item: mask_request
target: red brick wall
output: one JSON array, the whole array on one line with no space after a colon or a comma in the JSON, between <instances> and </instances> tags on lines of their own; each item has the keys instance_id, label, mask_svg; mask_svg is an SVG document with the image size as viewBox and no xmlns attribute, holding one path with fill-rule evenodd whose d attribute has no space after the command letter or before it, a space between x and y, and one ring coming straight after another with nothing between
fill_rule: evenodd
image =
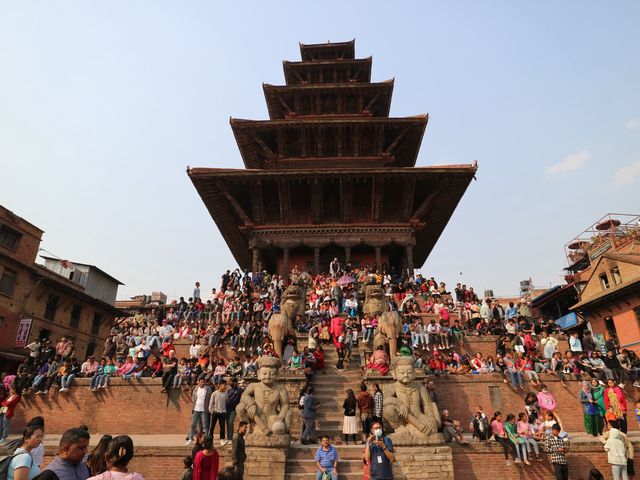
<instances>
[{"instance_id":1,"label":"red brick wall","mask_svg":"<svg viewBox=\"0 0 640 480\"><path fill-rule=\"evenodd\" d=\"M473 445L466 447L452 446L455 479L472 480L498 479L505 480L546 480L554 478L553 468L544 454L542 464L534 460L530 466L521 467L514 465L506 466L501 447L492 442L491 446L481 445ZM571 444L570 452L567 456L570 479L587 479L591 468L598 468L604 475L606 479L611 479L611 469L607 461L607 456L601 444L597 443L588 444Z\"/></svg>"}]
</instances>

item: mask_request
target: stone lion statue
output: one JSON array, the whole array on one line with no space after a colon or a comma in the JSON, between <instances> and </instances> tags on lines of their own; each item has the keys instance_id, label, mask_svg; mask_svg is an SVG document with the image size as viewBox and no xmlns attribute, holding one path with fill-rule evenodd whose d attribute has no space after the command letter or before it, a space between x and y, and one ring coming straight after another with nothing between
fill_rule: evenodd
<instances>
[{"instance_id":1,"label":"stone lion statue","mask_svg":"<svg viewBox=\"0 0 640 480\"><path fill-rule=\"evenodd\" d=\"M365 287L365 301L363 307L363 313L372 316L378 316L389 310L388 302L386 300L384 291L382 286L378 285L369 285Z\"/></svg>"},{"instance_id":2,"label":"stone lion statue","mask_svg":"<svg viewBox=\"0 0 640 480\"><path fill-rule=\"evenodd\" d=\"M269 320L268 327L269 334L273 342L275 351L280 358L283 358L284 341L287 336L296 336L295 325L296 316L299 314L304 316L305 308L306 293L304 289L296 285L291 285L283 292L280 307L280 313L274 313Z\"/></svg>"},{"instance_id":3,"label":"stone lion statue","mask_svg":"<svg viewBox=\"0 0 640 480\"><path fill-rule=\"evenodd\" d=\"M397 341L401 333L402 323L400 316L397 312L389 310L389 305L386 299L382 286L378 285L369 285L365 287L365 300L362 311L372 317L379 316L377 332L373 340L373 348L375 349L380 345L388 346L389 354L392 359L396 355L397 349Z\"/></svg>"}]
</instances>

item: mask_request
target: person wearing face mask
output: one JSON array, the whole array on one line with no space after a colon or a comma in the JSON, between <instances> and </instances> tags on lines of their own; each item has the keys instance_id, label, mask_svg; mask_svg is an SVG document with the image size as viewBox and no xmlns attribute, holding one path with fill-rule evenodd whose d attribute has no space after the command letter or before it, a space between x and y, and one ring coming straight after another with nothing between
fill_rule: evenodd
<instances>
[{"instance_id":1,"label":"person wearing face mask","mask_svg":"<svg viewBox=\"0 0 640 480\"><path fill-rule=\"evenodd\" d=\"M382 423L376 420L372 424L371 434L367 439L363 460L369 464L370 468L370 480L389 480L393 479L392 465L395 460L392 440L384 434Z\"/></svg>"}]
</instances>

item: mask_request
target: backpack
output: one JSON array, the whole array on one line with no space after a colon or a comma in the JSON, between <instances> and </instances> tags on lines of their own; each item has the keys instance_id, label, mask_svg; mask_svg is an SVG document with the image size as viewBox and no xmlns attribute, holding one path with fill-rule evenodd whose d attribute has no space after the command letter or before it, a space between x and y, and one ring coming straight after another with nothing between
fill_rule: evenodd
<instances>
[{"instance_id":1,"label":"backpack","mask_svg":"<svg viewBox=\"0 0 640 480\"><path fill-rule=\"evenodd\" d=\"M31 466L33 466L33 460L28 452L20 452L16 454L15 451L22 442L22 439L18 439L10 442L4 445L4 450L7 452L11 452L11 454L5 455L0 462L0 480L7 480L9 471L9 467L12 460L15 457L22 454L28 454L31 460Z\"/></svg>"}]
</instances>

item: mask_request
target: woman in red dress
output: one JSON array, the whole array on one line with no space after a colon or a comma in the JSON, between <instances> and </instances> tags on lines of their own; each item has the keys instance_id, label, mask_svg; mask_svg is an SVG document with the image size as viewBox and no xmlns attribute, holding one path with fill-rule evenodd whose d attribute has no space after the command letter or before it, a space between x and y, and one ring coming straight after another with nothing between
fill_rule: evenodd
<instances>
[{"instance_id":1,"label":"woman in red dress","mask_svg":"<svg viewBox=\"0 0 640 480\"><path fill-rule=\"evenodd\" d=\"M197 453L194 459L193 468L193 480L217 480L217 476L219 467L219 455L213 445L213 438L211 435L207 435L203 441L203 447L205 448Z\"/></svg>"}]
</instances>

